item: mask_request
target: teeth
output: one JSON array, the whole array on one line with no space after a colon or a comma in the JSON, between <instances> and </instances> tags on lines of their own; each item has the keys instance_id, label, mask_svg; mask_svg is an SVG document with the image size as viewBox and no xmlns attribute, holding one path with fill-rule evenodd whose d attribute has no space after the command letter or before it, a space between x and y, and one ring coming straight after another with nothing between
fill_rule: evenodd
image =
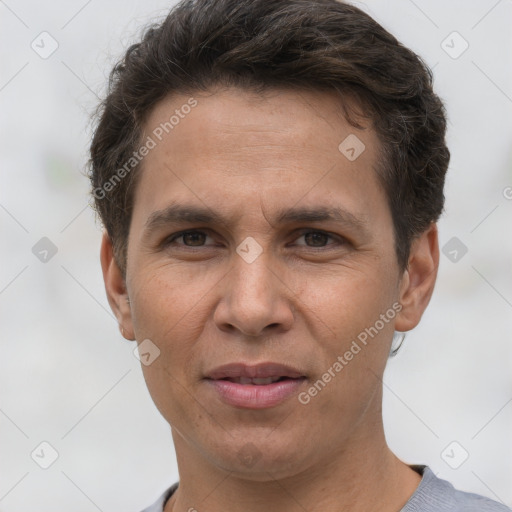
<instances>
[{"instance_id":1,"label":"teeth","mask_svg":"<svg viewBox=\"0 0 512 512\"><path fill-rule=\"evenodd\" d=\"M267 385L277 381L282 377L276 376L278 377L258 378L253 378L241 377L229 379L233 382L246 385L248 384L257 385Z\"/></svg>"}]
</instances>

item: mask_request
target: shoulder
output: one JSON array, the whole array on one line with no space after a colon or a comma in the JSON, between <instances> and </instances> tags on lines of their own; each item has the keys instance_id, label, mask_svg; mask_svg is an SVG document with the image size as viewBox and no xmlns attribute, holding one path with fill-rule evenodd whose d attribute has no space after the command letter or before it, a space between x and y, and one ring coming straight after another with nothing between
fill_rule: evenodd
<instances>
[{"instance_id":1,"label":"shoulder","mask_svg":"<svg viewBox=\"0 0 512 512\"><path fill-rule=\"evenodd\" d=\"M428 466L413 466L423 477L418 487L405 506L400 512L512 512L512 510L503 504L480 495L462 491L455 489L452 484L445 480L438 478Z\"/></svg>"}]
</instances>

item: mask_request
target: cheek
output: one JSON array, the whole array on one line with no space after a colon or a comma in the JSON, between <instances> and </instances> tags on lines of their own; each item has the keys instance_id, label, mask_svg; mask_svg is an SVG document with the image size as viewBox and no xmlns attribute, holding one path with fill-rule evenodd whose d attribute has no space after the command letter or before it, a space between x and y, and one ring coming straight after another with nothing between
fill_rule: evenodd
<instances>
[{"instance_id":1,"label":"cheek","mask_svg":"<svg viewBox=\"0 0 512 512\"><path fill-rule=\"evenodd\" d=\"M319 372L312 380L306 392L311 401L309 410L317 419L321 418L328 423L335 422L341 431L348 433L365 413L378 407L381 384L380 378L387 363L389 351L389 341L392 335L392 318L388 323L382 322L380 315L385 313L392 306L385 297L368 291L354 289L349 297L341 298L335 307L326 297L324 306L319 303L316 313L330 328L329 335L317 341L317 351L323 363L317 367Z\"/></svg>"},{"instance_id":2,"label":"cheek","mask_svg":"<svg viewBox=\"0 0 512 512\"><path fill-rule=\"evenodd\" d=\"M308 280L302 295L304 303L307 307L304 312L316 327L313 335L316 339L318 355L322 362L317 368L319 372L312 383L315 388L310 390L319 413L327 418L340 416L344 418L343 423L361 415L372 402L375 393L379 388L380 382L377 376L381 375L387 362L395 312L392 308L395 298L395 289L391 273L386 274L366 268L364 272L338 272L337 278Z\"/></svg>"},{"instance_id":3,"label":"cheek","mask_svg":"<svg viewBox=\"0 0 512 512\"><path fill-rule=\"evenodd\" d=\"M204 321L202 315L205 305L208 301L209 292L213 292L216 280L215 276L195 270L194 272L181 268L177 270L170 266L152 269L139 274L132 284L133 289L130 293L134 296L132 318L137 339L147 337L162 341L169 339L177 338L176 332L183 330L186 325L186 337L190 339L196 330L200 330Z\"/></svg>"},{"instance_id":4,"label":"cheek","mask_svg":"<svg viewBox=\"0 0 512 512\"><path fill-rule=\"evenodd\" d=\"M194 377L191 363L200 357L197 341L201 338L211 307L208 292L213 287L204 279L196 279L186 273L160 269L152 273L145 273L132 282L132 320L135 336L139 343L148 339L158 347L159 355L150 365L142 367L148 387L156 402L161 394L178 396L183 387ZM170 399L169 403L176 401Z\"/></svg>"},{"instance_id":5,"label":"cheek","mask_svg":"<svg viewBox=\"0 0 512 512\"><path fill-rule=\"evenodd\" d=\"M313 277L309 276L303 282L300 288L300 300L306 306L303 313L319 324L325 327L326 332L330 332L330 338L346 343L350 339L354 339L362 332L373 325L391 307L397 296L397 289L391 273L367 267L356 270L352 269L339 269L327 275ZM387 331L385 327L379 330Z\"/></svg>"},{"instance_id":6,"label":"cheek","mask_svg":"<svg viewBox=\"0 0 512 512\"><path fill-rule=\"evenodd\" d=\"M205 280L195 279L184 273L160 270L151 274L147 273L133 282L132 320L136 339L140 342L149 338L158 348L160 355L149 365L142 365L143 374L149 391L156 406L164 417L170 422L180 424L179 418L186 417L192 391L191 386L195 379L197 369L192 366L193 361L197 361L201 356L197 341L201 338L208 314L208 284Z\"/></svg>"}]
</instances>

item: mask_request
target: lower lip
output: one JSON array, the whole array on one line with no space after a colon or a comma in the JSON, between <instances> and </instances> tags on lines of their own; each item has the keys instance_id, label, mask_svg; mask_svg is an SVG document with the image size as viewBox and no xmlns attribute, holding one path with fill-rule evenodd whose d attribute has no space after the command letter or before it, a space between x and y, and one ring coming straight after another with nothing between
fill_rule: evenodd
<instances>
[{"instance_id":1,"label":"lower lip","mask_svg":"<svg viewBox=\"0 0 512 512\"><path fill-rule=\"evenodd\" d=\"M296 379L287 379L274 383L263 385L241 384L225 380L220 380L207 379L207 381L217 392L225 403L233 406L251 409L260 409L273 407L281 403L292 395L297 394L298 390L305 381L305 377Z\"/></svg>"}]
</instances>

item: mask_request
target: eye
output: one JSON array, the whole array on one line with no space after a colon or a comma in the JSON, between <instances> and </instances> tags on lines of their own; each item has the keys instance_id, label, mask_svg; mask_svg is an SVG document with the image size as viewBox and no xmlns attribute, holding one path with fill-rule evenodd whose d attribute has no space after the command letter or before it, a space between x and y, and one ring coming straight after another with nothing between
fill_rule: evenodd
<instances>
[{"instance_id":1,"label":"eye","mask_svg":"<svg viewBox=\"0 0 512 512\"><path fill-rule=\"evenodd\" d=\"M338 245L342 245L346 242L342 238L338 236L332 235L326 232L317 230L311 230L302 232L301 236L297 240L304 237L305 244L296 244L305 247L317 248L321 248ZM333 240L335 242L328 244L329 240Z\"/></svg>"},{"instance_id":2,"label":"eye","mask_svg":"<svg viewBox=\"0 0 512 512\"><path fill-rule=\"evenodd\" d=\"M197 230L189 230L173 234L164 241L164 246L168 246L175 245L173 246L192 247L202 247L208 235L206 232ZM181 239L183 243L174 243L179 240Z\"/></svg>"},{"instance_id":3,"label":"eye","mask_svg":"<svg viewBox=\"0 0 512 512\"><path fill-rule=\"evenodd\" d=\"M305 243L296 243L295 245L302 247L316 249L332 249L343 245L347 243L342 237L318 230L313 230L303 230L299 237L294 240L303 239ZM173 234L166 238L161 244L165 247L190 248L210 247L213 245L205 243L209 237L208 232L197 230L188 230Z\"/></svg>"}]
</instances>

